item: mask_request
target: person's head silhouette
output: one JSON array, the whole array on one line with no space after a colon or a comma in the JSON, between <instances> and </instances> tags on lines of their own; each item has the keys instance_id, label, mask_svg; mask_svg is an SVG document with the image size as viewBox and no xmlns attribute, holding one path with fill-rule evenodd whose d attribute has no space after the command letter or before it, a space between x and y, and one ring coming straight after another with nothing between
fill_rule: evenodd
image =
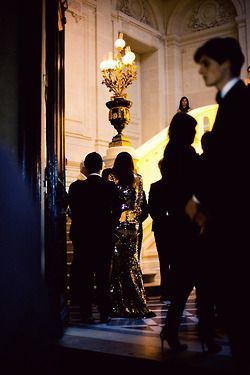
<instances>
[{"instance_id":1,"label":"person's head silhouette","mask_svg":"<svg viewBox=\"0 0 250 375\"><path fill-rule=\"evenodd\" d=\"M212 134L210 131L205 131L207 132L204 132L201 138L201 145L203 152L207 152L208 148L209 148L209 144Z\"/></svg>"},{"instance_id":2,"label":"person's head silhouette","mask_svg":"<svg viewBox=\"0 0 250 375\"><path fill-rule=\"evenodd\" d=\"M102 170L103 162L101 155L96 152L92 152L88 154L87 155L84 160L84 166L86 170L88 175L92 173L98 173Z\"/></svg>"},{"instance_id":3,"label":"person's head silhouette","mask_svg":"<svg viewBox=\"0 0 250 375\"><path fill-rule=\"evenodd\" d=\"M203 76L206 86L215 86L219 91L223 88L228 81L235 77L239 77L240 75L241 68L244 62L244 56L241 49L239 42L235 39L231 37L219 38L213 38L209 40L204 44L198 48L194 55L194 59L200 66L199 73Z\"/></svg>"},{"instance_id":4,"label":"person's head silhouette","mask_svg":"<svg viewBox=\"0 0 250 375\"><path fill-rule=\"evenodd\" d=\"M103 168L102 174L102 178L107 181L109 180L109 176L112 172L112 168L105 168L104 170Z\"/></svg>"},{"instance_id":5,"label":"person's head silhouette","mask_svg":"<svg viewBox=\"0 0 250 375\"><path fill-rule=\"evenodd\" d=\"M174 144L190 145L193 143L196 132L195 128L197 124L197 122L195 118L186 113L179 112L174 115L170 123L169 129L168 133L170 141L176 143Z\"/></svg>"}]
</instances>

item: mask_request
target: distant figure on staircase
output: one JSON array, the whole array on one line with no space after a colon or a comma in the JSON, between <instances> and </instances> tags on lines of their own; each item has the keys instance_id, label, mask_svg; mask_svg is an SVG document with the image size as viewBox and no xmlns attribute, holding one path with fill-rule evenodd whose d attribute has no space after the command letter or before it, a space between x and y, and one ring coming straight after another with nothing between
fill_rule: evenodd
<instances>
[{"instance_id":1,"label":"distant figure on staircase","mask_svg":"<svg viewBox=\"0 0 250 375\"><path fill-rule=\"evenodd\" d=\"M191 109L189 104L189 100L186 96L182 96L180 100L179 105L177 112L182 112L186 113L190 111Z\"/></svg>"},{"instance_id":2,"label":"distant figure on staircase","mask_svg":"<svg viewBox=\"0 0 250 375\"><path fill-rule=\"evenodd\" d=\"M147 318L155 315L147 306L145 289L143 283L142 273L139 262L138 253L139 230L142 212L143 198L143 184L141 176L135 173L133 160L131 155L126 152L122 152L117 155L115 160L112 173L110 177L117 187L119 191L120 207L122 212L118 223L115 229L115 244L113 258L111 280L111 291L112 317L142 318Z\"/></svg>"}]
</instances>

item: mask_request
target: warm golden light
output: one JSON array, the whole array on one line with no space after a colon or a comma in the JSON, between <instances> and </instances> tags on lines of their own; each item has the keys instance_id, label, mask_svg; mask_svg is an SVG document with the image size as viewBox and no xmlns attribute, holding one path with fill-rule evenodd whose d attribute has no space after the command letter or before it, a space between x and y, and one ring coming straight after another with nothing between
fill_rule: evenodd
<instances>
[{"instance_id":1,"label":"warm golden light","mask_svg":"<svg viewBox=\"0 0 250 375\"><path fill-rule=\"evenodd\" d=\"M115 42L115 48L118 49L122 50L124 48L126 44L124 40L123 39L123 33L119 33L118 39Z\"/></svg>"},{"instance_id":2,"label":"warm golden light","mask_svg":"<svg viewBox=\"0 0 250 375\"><path fill-rule=\"evenodd\" d=\"M106 85L110 92L113 92L114 97L127 97L125 90L136 78L136 67L134 62L135 58L135 54L131 50L129 46L124 49L126 44L123 38L123 34L120 32L118 38L115 42L116 53L113 58L110 52L108 59L101 62L100 67L102 72L103 78L102 84Z\"/></svg>"},{"instance_id":3,"label":"warm golden light","mask_svg":"<svg viewBox=\"0 0 250 375\"><path fill-rule=\"evenodd\" d=\"M135 55L131 50L129 46L128 45L125 49L125 55L122 57L122 61L124 65L132 65L132 64L135 59Z\"/></svg>"}]
</instances>

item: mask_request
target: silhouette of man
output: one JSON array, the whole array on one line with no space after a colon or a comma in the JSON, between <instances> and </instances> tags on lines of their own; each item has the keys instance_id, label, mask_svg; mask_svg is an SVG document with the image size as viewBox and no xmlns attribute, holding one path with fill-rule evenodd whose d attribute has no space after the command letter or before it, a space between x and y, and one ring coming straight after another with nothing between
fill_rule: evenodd
<instances>
[{"instance_id":1,"label":"silhouette of man","mask_svg":"<svg viewBox=\"0 0 250 375\"><path fill-rule=\"evenodd\" d=\"M149 213L152 218L152 230L154 234L159 260L161 281L160 287L161 293L160 300L165 301L170 300L170 257L171 259L170 253L166 245L167 243L168 234L166 230L168 226L168 213L166 187L166 179L163 178L164 174L164 170L162 168L162 158L158 163L158 165L162 175L161 179L155 182L150 185L148 204L149 209Z\"/></svg>"},{"instance_id":2,"label":"silhouette of man","mask_svg":"<svg viewBox=\"0 0 250 375\"><path fill-rule=\"evenodd\" d=\"M249 91L244 83L239 77L244 58L240 45L236 39L229 37L225 38L214 38L208 41L195 52L194 59L200 66L199 72L202 76L207 86L215 86L218 91L216 98L219 104L218 110L209 141L208 147L203 156L200 182L195 194L186 207L186 211L192 220L199 218L199 224L203 227L211 254L211 284L213 281L223 325L228 335L233 358L238 367L246 370L249 351L249 305L248 301L249 289L249 273L247 260L249 244L249 226L245 218L249 213L249 180L246 176L249 169L249 128L248 123L250 98Z\"/></svg>"},{"instance_id":3,"label":"silhouette of man","mask_svg":"<svg viewBox=\"0 0 250 375\"><path fill-rule=\"evenodd\" d=\"M102 158L97 152L92 152L87 155L84 161L84 173L88 178L85 180L79 180L72 183L69 188L69 203L71 211L72 227L70 233L72 241L74 245L74 256L71 273L71 282L73 303L79 304L82 321L86 323L93 323L92 308L93 298L94 280L96 285L96 290L97 304L99 308L101 322L106 322L110 311L109 290L109 281L113 245L112 236L112 232L115 221L120 215L118 208L118 194L115 185L111 182L105 181L100 174L103 164Z\"/></svg>"}]
</instances>

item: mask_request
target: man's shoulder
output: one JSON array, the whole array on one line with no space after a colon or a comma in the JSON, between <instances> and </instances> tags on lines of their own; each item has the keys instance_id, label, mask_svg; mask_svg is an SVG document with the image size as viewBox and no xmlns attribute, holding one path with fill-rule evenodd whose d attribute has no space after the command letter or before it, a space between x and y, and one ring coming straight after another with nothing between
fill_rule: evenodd
<instances>
[{"instance_id":1,"label":"man's shoulder","mask_svg":"<svg viewBox=\"0 0 250 375\"><path fill-rule=\"evenodd\" d=\"M112 181L110 181L102 180L102 184L105 190L112 192L117 191L117 188L116 184Z\"/></svg>"},{"instance_id":2,"label":"man's shoulder","mask_svg":"<svg viewBox=\"0 0 250 375\"><path fill-rule=\"evenodd\" d=\"M156 181L152 183L151 182L150 189L152 191L161 189L164 184L162 179L160 179Z\"/></svg>"},{"instance_id":3,"label":"man's shoulder","mask_svg":"<svg viewBox=\"0 0 250 375\"><path fill-rule=\"evenodd\" d=\"M244 82L240 79L232 88L229 92L231 91L232 94L237 95L249 95L249 91L250 91L248 86L246 86Z\"/></svg>"},{"instance_id":4,"label":"man's shoulder","mask_svg":"<svg viewBox=\"0 0 250 375\"><path fill-rule=\"evenodd\" d=\"M82 180L78 179L74 181L70 184L70 187L80 186L85 183L86 183L86 180Z\"/></svg>"},{"instance_id":5,"label":"man's shoulder","mask_svg":"<svg viewBox=\"0 0 250 375\"><path fill-rule=\"evenodd\" d=\"M248 113L249 109L250 91L242 80L239 80L228 92L220 105L221 110L226 111L224 110L228 110L231 114L233 110L233 112L238 114L240 116L244 117L246 110ZM235 111L236 107L238 112L240 107L241 110L240 114Z\"/></svg>"},{"instance_id":6,"label":"man's shoulder","mask_svg":"<svg viewBox=\"0 0 250 375\"><path fill-rule=\"evenodd\" d=\"M241 106L242 110L242 112L249 112L250 98L250 87L245 85L245 83L241 80L240 79L237 90L235 90L235 99L239 106Z\"/></svg>"},{"instance_id":7,"label":"man's shoulder","mask_svg":"<svg viewBox=\"0 0 250 375\"><path fill-rule=\"evenodd\" d=\"M69 192L71 192L77 190L83 186L85 185L87 180L76 180L72 182L69 186Z\"/></svg>"}]
</instances>

